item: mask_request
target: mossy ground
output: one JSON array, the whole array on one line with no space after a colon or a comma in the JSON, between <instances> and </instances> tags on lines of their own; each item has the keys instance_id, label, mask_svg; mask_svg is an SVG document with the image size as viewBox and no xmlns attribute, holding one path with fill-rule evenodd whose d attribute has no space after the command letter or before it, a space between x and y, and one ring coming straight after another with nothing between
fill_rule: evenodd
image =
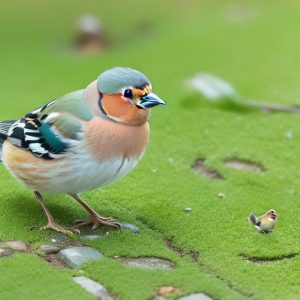
<instances>
[{"instance_id":1,"label":"mossy ground","mask_svg":"<svg viewBox=\"0 0 300 300\"><path fill-rule=\"evenodd\" d=\"M104 260L83 266L80 270L57 270L34 254L19 254L0 260L0 299L76 299L89 299L93 298L72 281L72 274L83 274L100 282L121 300L150 299L155 293L156 288L163 285L176 285L183 293L204 292L216 299L300 299L300 256L263 264L247 262L244 257L272 258L300 253L300 219L298 215L300 211L300 129L299 116L281 113L269 114L206 102L204 98L189 91L183 81L201 70L229 80L245 97L273 102L300 104L300 89L299 30L300 4L293 0L268 2L254 1L125 1L121 2L39 1L30 0L25 2L1 1L0 20L0 78L1 120L19 117L54 98L76 89L83 88L103 70L118 65L135 67L149 76L157 94L168 101L168 106L154 109L151 119L151 140L145 156L136 169L120 182L100 190L89 192L84 195L90 204L104 215L111 215L124 222L136 224L143 231L138 236L121 230L89 244L106 255ZM32 225L44 225L45 218L31 192L20 186L2 167L0 197L0 240L22 239L34 246L48 242L51 232L29 232L28 227ZM71 46L73 21L86 11L102 18L111 41L111 48L102 54L87 57L74 51ZM176 269L171 271L154 271L129 268L110 258L116 256L152 256L168 258L176 263ZM50 195L45 198L58 223L70 224L73 219L86 216L84 211L65 195ZM271 235L258 234L247 222L248 212L260 213L273 207L279 212L279 224ZM266 171L261 173L234 170L225 166L224 161L233 157L254 161L263 165ZM225 180L210 180L192 171L191 166L196 158L206 158L206 165L216 169L224 176ZM199 253L199 260L194 263L189 255L183 256L166 245L169 238L176 247ZM137 30L138 24L145 24L153 29L144 33ZM288 131L293 131L293 139L285 138ZM188 214L184 212L185 206L194 209ZM217 197L220 192L225 193L225 198Z\"/></svg>"}]
</instances>

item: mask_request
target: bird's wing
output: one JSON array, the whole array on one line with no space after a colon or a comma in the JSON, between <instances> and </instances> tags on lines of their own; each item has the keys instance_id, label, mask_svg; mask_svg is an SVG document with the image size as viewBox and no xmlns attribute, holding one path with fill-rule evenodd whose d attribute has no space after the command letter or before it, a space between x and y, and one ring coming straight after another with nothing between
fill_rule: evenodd
<instances>
[{"instance_id":1,"label":"bird's wing","mask_svg":"<svg viewBox=\"0 0 300 300\"><path fill-rule=\"evenodd\" d=\"M63 155L82 139L83 123L84 121L88 121L92 116L88 109L84 104L83 99L83 91L77 91L59 98L32 112L14 123L10 128L7 135L7 139L13 144L25 150L31 151L33 155L46 159L53 159L61 157Z\"/></svg>"},{"instance_id":2,"label":"bird's wing","mask_svg":"<svg viewBox=\"0 0 300 300\"><path fill-rule=\"evenodd\" d=\"M252 213L248 216L249 223L250 222L255 226L259 226L260 224L260 218L258 217L259 218L255 217Z\"/></svg>"}]
</instances>

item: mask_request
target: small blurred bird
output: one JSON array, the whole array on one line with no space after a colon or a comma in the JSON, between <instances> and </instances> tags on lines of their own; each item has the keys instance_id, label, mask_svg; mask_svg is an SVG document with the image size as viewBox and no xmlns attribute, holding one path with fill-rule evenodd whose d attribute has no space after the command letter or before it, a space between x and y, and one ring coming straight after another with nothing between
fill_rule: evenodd
<instances>
[{"instance_id":1,"label":"small blurred bird","mask_svg":"<svg viewBox=\"0 0 300 300\"><path fill-rule=\"evenodd\" d=\"M260 232L265 233L271 232L275 226L277 221L278 216L275 210L273 209L269 210L266 213L259 217L256 217L251 213L248 218L249 222L254 225L256 229Z\"/></svg>"},{"instance_id":2,"label":"small blurred bird","mask_svg":"<svg viewBox=\"0 0 300 300\"><path fill-rule=\"evenodd\" d=\"M32 227L32 229L53 229L64 233L79 232L78 228L84 225L92 225L94 230L99 224L118 228L122 227L116 220L99 215L79 197L80 193L104 186L121 178L133 169L142 157L147 145L149 133L148 120L151 108L166 103L153 93L151 84L147 77L139 71L128 68L117 67L102 73L97 80L88 85L86 89L73 92L54 100L19 119L0 122L0 158L4 165L20 182L33 191L48 219L47 225L42 227ZM42 192L67 193L86 209L90 215L88 219L76 221L76 227L68 228L57 224L45 205L41 194Z\"/></svg>"}]
</instances>

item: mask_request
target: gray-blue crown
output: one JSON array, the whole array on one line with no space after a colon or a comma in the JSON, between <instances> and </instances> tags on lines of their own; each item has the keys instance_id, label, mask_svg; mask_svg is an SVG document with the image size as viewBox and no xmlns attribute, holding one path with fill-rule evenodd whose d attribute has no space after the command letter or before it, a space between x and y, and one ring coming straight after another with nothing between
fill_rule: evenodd
<instances>
[{"instance_id":1,"label":"gray-blue crown","mask_svg":"<svg viewBox=\"0 0 300 300\"><path fill-rule=\"evenodd\" d=\"M142 73L136 70L129 68L120 67L116 67L102 73L98 78L98 88L102 93L106 93L111 94L116 93L125 87L133 87L143 89L148 85L151 85L149 79Z\"/></svg>"}]
</instances>

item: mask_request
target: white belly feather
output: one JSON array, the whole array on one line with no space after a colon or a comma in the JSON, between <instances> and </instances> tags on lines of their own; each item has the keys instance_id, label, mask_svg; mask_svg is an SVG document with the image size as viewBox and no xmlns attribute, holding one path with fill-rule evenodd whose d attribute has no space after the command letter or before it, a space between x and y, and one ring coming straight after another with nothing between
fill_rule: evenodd
<instances>
[{"instance_id":1,"label":"white belly feather","mask_svg":"<svg viewBox=\"0 0 300 300\"><path fill-rule=\"evenodd\" d=\"M121 157L116 157L101 161L96 161L94 157L86 151L80 151L76 153L69 153L66 158L49 161L41 159L36 163L34 165L25 161L18 163L18 167L12 168L6 162L4 158L4 164L16 178L30 189L41 192L66 193L80 193L98 188L117 180L124 176L133 169L141 158L133 158L129 159Z\"/></svg>"},{"instance_id":2,"label":"white belly feather","mask_svg":"<svg viewBox=\"0 0 300 300\"><path fill-rule=\"evenodd\" d=\"M83 154L79 160L71 158L67 166L59 167L58 165L56 170L50 171L48 175L50 179L47 192L68 193L79 193L95 189L113 182L124 176L135 167L139 160L137 159L124 159L120 157L111 159L105 161L97 162L87 154Z\"/></svg>"}]
</instances>

